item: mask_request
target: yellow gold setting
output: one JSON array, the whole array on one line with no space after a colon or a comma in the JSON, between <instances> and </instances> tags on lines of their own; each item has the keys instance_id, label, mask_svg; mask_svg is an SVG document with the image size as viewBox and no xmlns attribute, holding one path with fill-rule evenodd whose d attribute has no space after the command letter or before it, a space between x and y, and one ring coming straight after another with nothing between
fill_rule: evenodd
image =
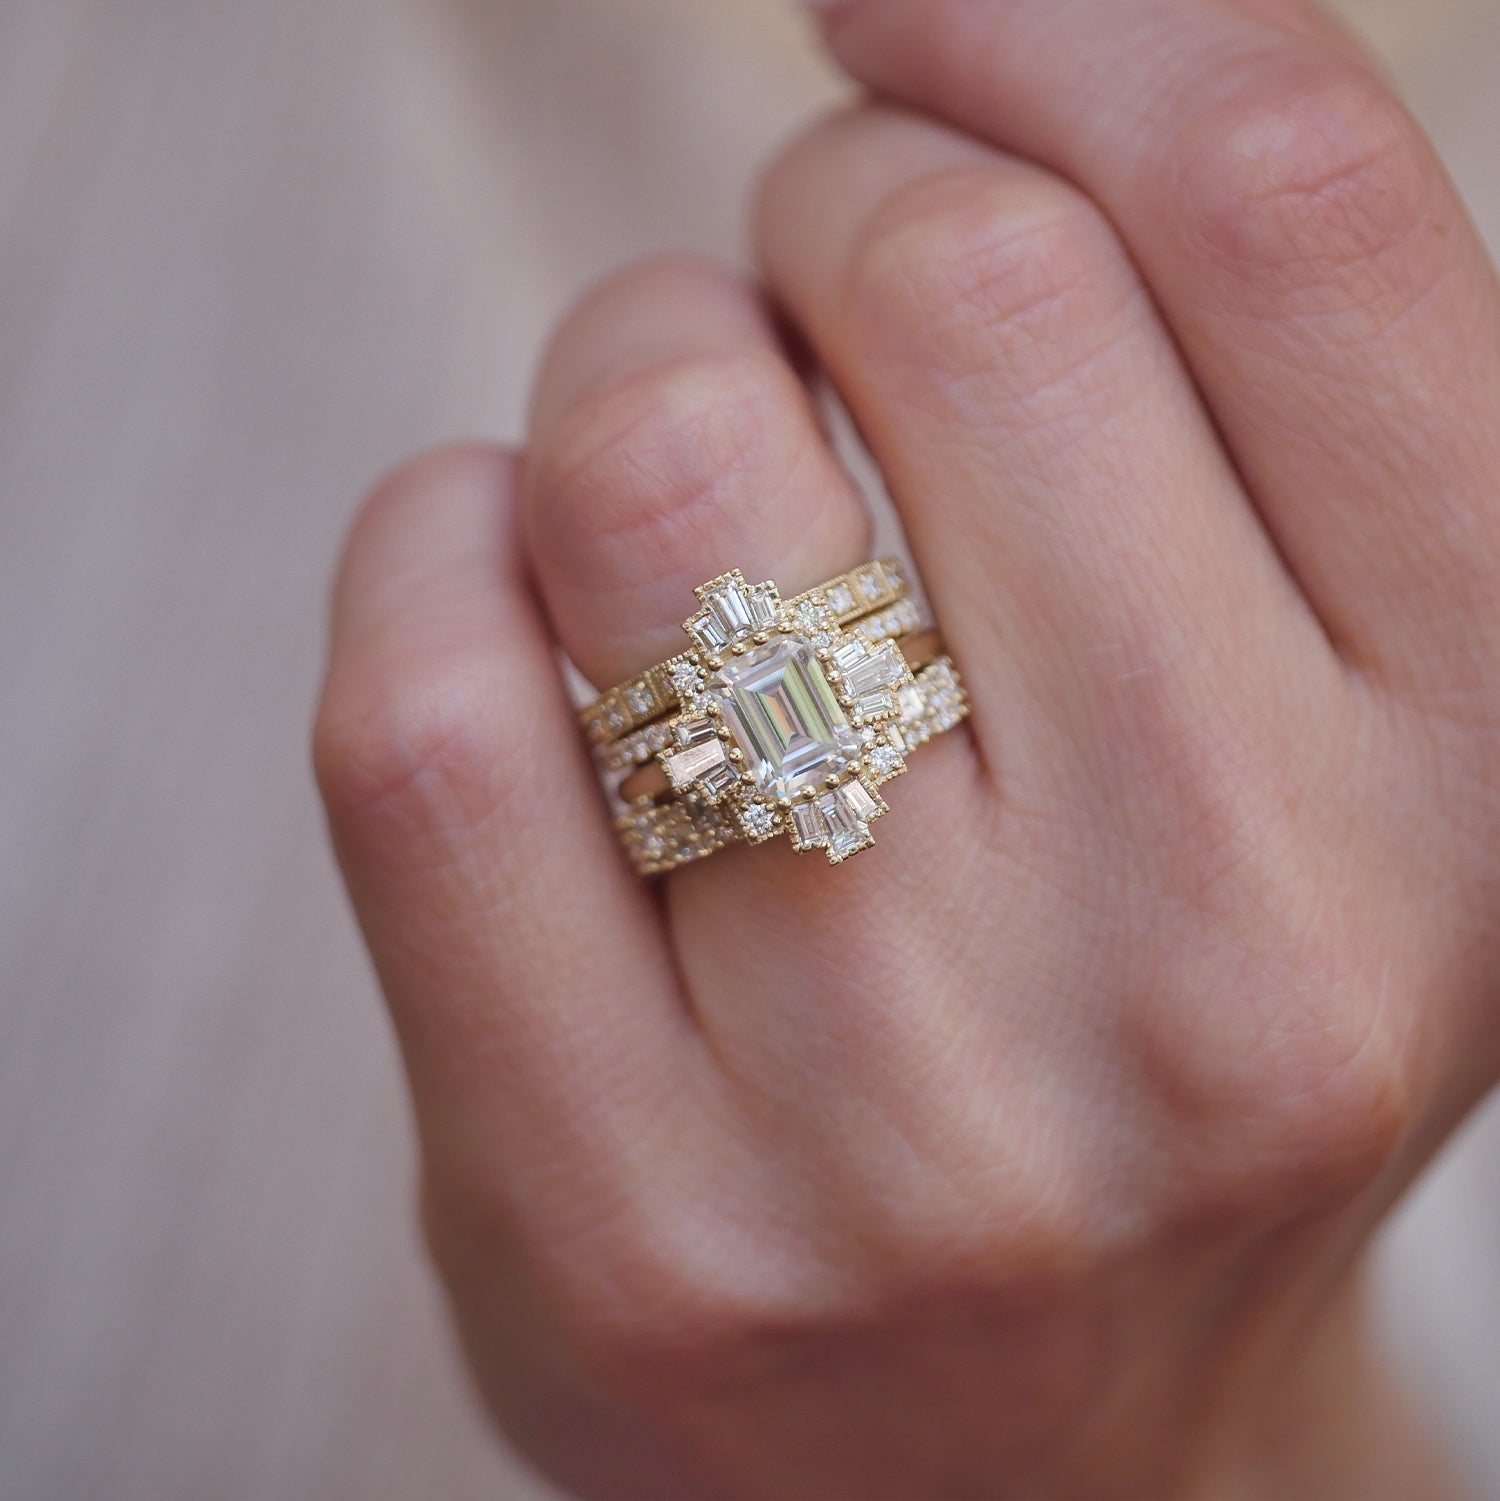
<instances>
[{"instance_id":1,"label":"yellow gold setting","mask_svg":"<svg viewBox=\"0 0 1500 1501\"><path fill-rule=\"evenodd\" d=\"M641 874L659 874L737 841L760 844L785 835L799 851L822 850L830 864L839 864L873 844L872 825L889 810L880 788L905 771L908 751L963 719L968 705L950 660L941 655L913 666L901 649L922 619L908 595L904 568L894 560L878 560L787 600L772 581L751 584L735 569L697 588L698 610L683 623L690 649L603 695L580 717L616 812L616 828L630 861Z\"/></svg>"}]
</instances>

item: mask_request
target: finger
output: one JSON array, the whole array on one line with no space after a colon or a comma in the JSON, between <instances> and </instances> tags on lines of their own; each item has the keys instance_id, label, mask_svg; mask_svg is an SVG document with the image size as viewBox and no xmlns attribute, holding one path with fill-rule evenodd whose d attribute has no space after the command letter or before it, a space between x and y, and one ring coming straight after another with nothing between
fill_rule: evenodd
<instances>
[{"instance_id":1,"label":"finger","mask_svg":"<svg viewBox=\"0 0 1500 1501\"><path fill-rule=\"evenodd\" d=\"M1444 692L1471 686L1490 654L1475 632L1495 637L1500 451L1493 392L1500 386L1500 303L1479 242L1428 143L1381 83L1343 48L1327 44L1303 7L1222 5L1201 0L931 0L846 0L828 12L828 36L839 59L863 83L949 118L1080 183L1118 224L1167 315L1277 541L1319 613L1358 660Z\"/></svg>"},{"instance_id":2,"label":"finger","mask_svg":"<svg viewBox=\"0 0 1500 1501\"><path fill-rule=\"evenodd\" d=\"M526 528L541 589L561 642L584 674L603 687L683 649L682 622L695 610L694 587L737 566L753 581L772 578L792 594L859 563L867 554L871 524L865 507L835 460L757 294L739 278L702 261L673 259L629 269L597 289L567 320L544 359L532 414L525 496Z\"/></svg>"},{"instance_id":3,"label":"finger","mask_svg":"<svg viewBox=\"0 0 1500 1501\"><path fill-rule=\"evenodd\" d=\"M805 588L867 556L869 524L865 509L827 447L802 388L785 364L757 292L702 262L672 261L627 272L595 293L568 321L546 359L531 432L526 505L535 563L559 635L588 676L610 681L685 647L681 623L693 610L692 587L736 564L751 578L774 577L787 591ZM754 1080L756 1096L813 1108L806 1081L819 1077L806 1024L810 996L814 996L830 1070L842 1056L841 1089L868 1085L862 1067L832 1041L847 1027L870 1027L869 994L859 982L862 954L899 948L918 968L924 914L955 871L975 861L989 799L965 736L954 733L922 748L895 787L873 849L832 873L821 855L796 854L784 839L757 848L731 847L674 875L665 900L679 968L700 1024L734 1080ZM946 1009L932 1004L931 986L914 985L882 1008L884 1036L900 1031L915 1052L943 1031ZM753 1006L733 976L755 976ZM808 1064L788 1064L789 1039ZM830 1071L818 1089L836 1087Z\"/></svg>"},{"instance_id":4,"label":"finger","mask_svg":"<svg viewBox=\"0 0 1500 1501\"><path fill-rule=\"evenodd\" d=\"M1154 700L1206 718L1228 689L1256 683L1246 701L1270 703L1306 686L1282 664L1304 662L1321 692L1338 666L1250 509L1150 300L1108 223L1081 194L1057 178L904 112L861 108L804 137L770 172L762 194L758 235L772 284L820 350L876 454L970 678L982 740L1002 745L1009 782L1050 783L1062 761L1058 742L1129 758L1124 725L1149 738L1142 708Z\"/></svg>"},{"instance_id":5,"label":"finger","mask_svg":"<svg viewBox=\"0 0 1500 1501\"><path fill-rule=\"evenodd\" d=\"M496 1186L547 1203L557 1200L560 1161L567 1159L570 1191L595 1214L629 1178L620 1161L626 1149L643 1150L683 1095L689 1034L656 914L618 859L543 626L529 597L514 532L513 465L502 452L471 447L423 458L388 480L370 500L351 536L337 586L330 663L315 736L316 765L341 864L399 1032L431 1165L488 1203ZM595 1201L579 1182L593 1174L604 1201Z\"/></svg>"}]
</instances>

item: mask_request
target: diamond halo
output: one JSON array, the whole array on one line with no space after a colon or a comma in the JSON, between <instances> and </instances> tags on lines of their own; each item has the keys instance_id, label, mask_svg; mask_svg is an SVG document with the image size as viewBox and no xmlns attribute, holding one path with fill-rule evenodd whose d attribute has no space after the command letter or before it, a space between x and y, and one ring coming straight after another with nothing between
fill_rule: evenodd
<instances>
[{"instance_id":1,"label":"diamond halo","mask_svg":"<svg viewBox=\"0 0 1500 1501\"><path fill-rule=\"evenodd\" d=\"M755 844L786 833L798 850L822 849L834 865L871 846L870 825L888 810L877 788L906 770L899 735L900 693L913 685L912 672L894 641L875 643L839 624L847 602L816 593L785 606L773 581L750 585L737 569L696 589L701 608L683 624L691 646L672 675L680 693L692 683L692 699L683 692L683 711L668 721L668 742L657 757L673 789L716 806Z\"/></svg>"}]
</instances>

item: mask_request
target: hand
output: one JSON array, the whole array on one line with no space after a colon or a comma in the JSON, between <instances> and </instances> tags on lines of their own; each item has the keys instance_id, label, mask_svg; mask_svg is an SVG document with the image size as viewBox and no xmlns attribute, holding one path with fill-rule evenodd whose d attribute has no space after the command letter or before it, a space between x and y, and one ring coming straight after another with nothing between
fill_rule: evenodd
<instances>
[{"instance_id":1,"label":"hand","mask_svg":"<svg viewBox=\"0 0 1500 1501\"><path fill-rule=\"evenodd\" d=\"M316 757L340 857L401 1036L424 1145L426 1225L484 1394L518 1444L563 1484L605 1498L1432 1496L1436 1488L1366 1345L1357 1273L1374 1228L1500 1067L1500 295L1475 235L1423 137L1342 35L1293 0L843 0L824 19L837 59L894 104L857 106L798 141L767 175L755 222L766 283L846 400L887 480L973 703L972 723L914 756L871 851L836 869L779 844L729 849L650 888L619 860L554 660L554 640L601 686L678 650L692 586L732 566L795 591L868 556L869 520L828 447L758 289L703 263L669 260L628 271L592 294L561 329L540 373L525 461L476 447L420 460L383 485L357 525L343 569Z\"/></svg>"}]
</instances>

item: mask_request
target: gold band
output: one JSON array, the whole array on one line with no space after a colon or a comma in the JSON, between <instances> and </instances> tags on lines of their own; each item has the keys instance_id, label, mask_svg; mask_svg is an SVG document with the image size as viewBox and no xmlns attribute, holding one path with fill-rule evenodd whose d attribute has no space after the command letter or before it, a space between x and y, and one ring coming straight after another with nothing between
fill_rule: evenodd
<instances>
[{"instance_id":1,"label":"gold band","mask_svg":"<svg viewBox=\"0 0 1500 1501\"><path fill-rule=\"evenodd\" d=\"M639 675L608 690L580 714L581 726L591 746L607 745L679 709L695 670L693 653L685 653L655 665ZM793 611L804 604L823 603L837 626L843 627L890 610L907 601L908 586L904 565L895 558L872 561L837 576L786 602ZM901 634L894 627L886 635Z\"/></svg>"}]
</instances>

